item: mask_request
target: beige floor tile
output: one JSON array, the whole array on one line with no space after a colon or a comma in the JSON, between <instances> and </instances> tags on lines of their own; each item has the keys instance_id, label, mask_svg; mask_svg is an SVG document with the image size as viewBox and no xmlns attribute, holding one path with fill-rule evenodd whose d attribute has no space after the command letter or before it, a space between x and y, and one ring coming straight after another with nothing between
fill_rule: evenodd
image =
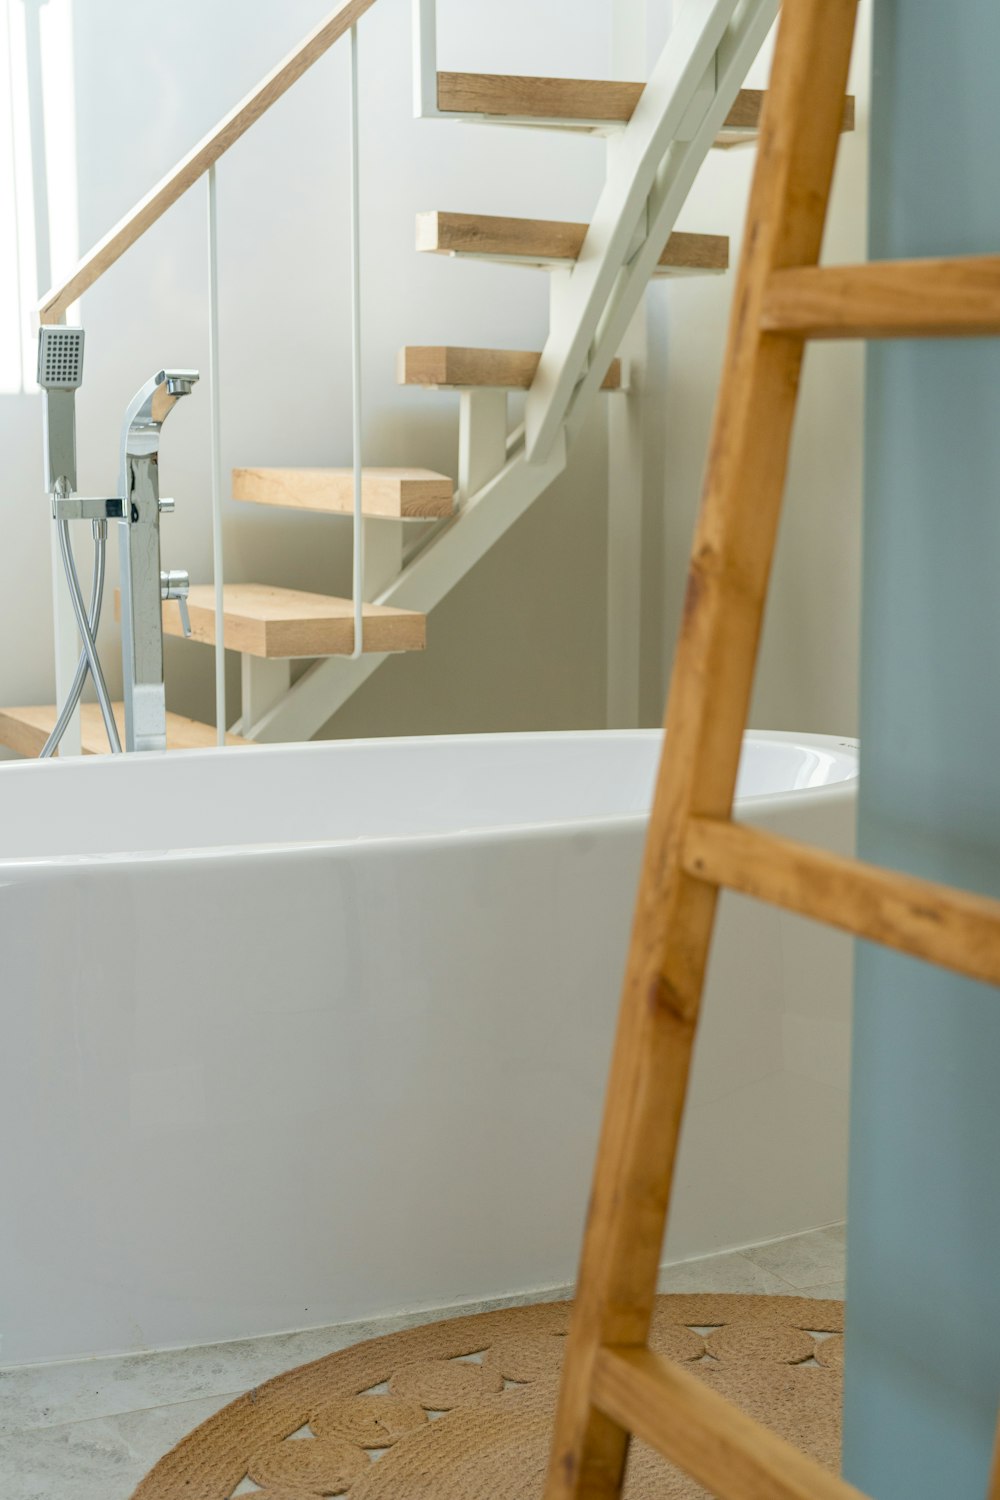
<instances>
[{"instance_id":1,"label":"beige floor tile","mask_svg":"<svg viewBox=\"0 0 1000 1500\"><path fill-rule=\"evenodd\" d=\"M821 1299L845 1300L845 1285L843 1281L835 1281L823 1285L809 1287L807 1295L812 1298Z\"/></svg>"},{"instance_id":2,"label":"beige floor tile","mask_svg":"<svg viewBox=\"0 0 1000 1500\"><path fill-rule=\"evenodd\" d=\"M766 1269L755 1264L743 1253L731 1253L684 1262L662 1271L657 1284L661 1292L687 1293L704 1292L725 1292L751 1294L784 1294L791 1290L788 1283Z\"/></svg>"},{"instance_id":3,"label":"beige floor tile","mask_svg":"<svg viewBox=\"0 0 1000 1500\"><path fill-rule=\"evenodd\" d=\"M22 1500L126 1500L150 1465L132 1451L126 1441L103 1421L90 1421L64 1426L5 1434L0 1440L0 1494Z\"/></svg>"},{"instance_id":4,"label":"beige floor tile","mask_svg":"<svg viewBox=\"0 0 1000 1500\"><path fill-rule=\"evenodd\" d=\"M756 1265L782 1278L797 1290L806 1292L813 1287L844 1280L845 1262L845 1247L837 1232L822 1230L777 1241L747 1250L744 1254Z\"/></svg>"}]
</instances>

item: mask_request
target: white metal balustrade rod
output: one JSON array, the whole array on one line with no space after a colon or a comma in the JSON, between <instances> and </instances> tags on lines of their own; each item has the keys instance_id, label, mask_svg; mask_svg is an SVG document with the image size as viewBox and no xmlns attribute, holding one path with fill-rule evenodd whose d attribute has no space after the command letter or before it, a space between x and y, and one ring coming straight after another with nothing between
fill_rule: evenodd
<instances>
[{"instance_id":1,"label":"white metal balustrade rod","mask_svg":"<svg viewBox=\"0 0 1000 1500\"><path fill-rule=\"evenodd\" d=\"M436 0L412 0L413 47L414 55L414 113L417 118L433 118L439 115L437 100L437 67Z\"/></svg>"},{"instance_id":2,"label":"white metal balustrade rod","mask_svg":"<svg viewBox=\"0 0 1000 1500\"><path fill-rule=\"evenodd\" d=\"M211 491L215 625L215 683L217 743L224 747L226 740L226 698L224 620L224 577L222 497L221 414L219 367L218 225L216 167L213 162L207 172L209 348L210 421L211 425Z\"/></svg>"},{"instance_id":3,"label":"white metal balustrade rod","mask_svg":"<svg viewBox=\"0 0 1000 1500\"><path fill-rule=\"evenodd\" d=\"M362 508L362 398L360 177L358 58L358 36L355 24L350 31L351 198L352 437L353 479L353 560L352 575L354 631L352 658L357 659L363 654L364 556L364 528Z\"/></svg>"}]
</instances>

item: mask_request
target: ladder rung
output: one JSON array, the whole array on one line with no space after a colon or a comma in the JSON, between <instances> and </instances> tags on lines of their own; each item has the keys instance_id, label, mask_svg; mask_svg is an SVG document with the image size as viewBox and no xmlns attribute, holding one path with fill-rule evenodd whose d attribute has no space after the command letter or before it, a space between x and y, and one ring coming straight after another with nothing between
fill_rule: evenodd
<instances>
[{"instance_id":1,"label":"ladder rung","mask_svg":"<svg viewBox=\"0 0 1000 1500\"><path fill-rule=\"evenodd\" d=\"M749 1496L766 1496L768 1500L865 1500L862 1494L731 1404L695 1376L645 1349L602 1349L597 1356L591 1395L594 1404L622 1427L647 1442L721 1500L745 1500Z\"/></svg>"},{"instance_id":2,"label":"ladder rung","mask_svg":"<svg viewBox=\"0 0 1000 1500\"><path fill-rule=\"evenodd\" d=\"M764 331L794 333L813 339L854 338L1000 336L1000 254L954 258L876 262L852 266L800 267L772 272L763 295L761 325Z\"/></svg>"},{"instance_id":3,"label":"ladder rung","mask_svg":"<svg viewBox=\"0 0 1000 1500\"><path fill-rule=\"evenodd\" d=\"M1000 901L840 856L736 823L697 817L688 822L683 849L683 865L688 875L766 901L986 982L1000 983Z\"/></svg>"}]
</instances>

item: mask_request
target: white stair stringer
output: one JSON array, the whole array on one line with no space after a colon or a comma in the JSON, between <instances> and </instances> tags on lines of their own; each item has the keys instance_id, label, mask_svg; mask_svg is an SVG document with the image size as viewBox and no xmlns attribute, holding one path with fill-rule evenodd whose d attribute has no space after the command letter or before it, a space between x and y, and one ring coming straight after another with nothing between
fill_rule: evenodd
<instances>
[{"instance_id":1,"label":"white stair stringer","mask_svg":"<svg viewBox=\"0 0 1000 1500\"><path fill-rule=\"evenodd\" d=\"M504 468L464 505L451 520L441 522L423 548L374 603L429 613L566 468L566 443L560 435L544 463L527 464L522 447L510 456ZM242 728L243 735L259 743L306 740L312 737L388 657L372 654L356 659L328 657L312 665L278 702L254 724Z\"/></svg>"},{"instance_id":2,"label":"white stair stringer","mask_svg":"<svg viewBox=\"0 0 1000 1500\"><path fill-rule=\"evenodd\" d=\"M780 0L686 0L631 120L615 142L614 159L579 256L559 303L525 407L526 453L529 463L543 463L568 422L578 430L600 385L599 375L623 338L690 189L778 12ZM703 88L708 74L712 90Z\"/></svg>"},{"instance_id":3,"label":"white stair stringer","mask_svg":"<svg viewBox=\"0 0 1000 1500\"><path fill-rule=\"evenodd\" d=\"M580 253L552 300L551 331L526 401L524 432L510 435L507 465L461 507L453 519L436 524L428 541L375 602L427 613L446 595L565 468L567 448L587 418L599 393L604 373L619 348L695 178L737 96L779 10L779 0L684 0L668 41L628 125L613 140L608 177ZM329 658L317 662L255 722L241 731L257 743L310 739L387 658L372 654L359 659Z\"/></svg>"}]
</instances>

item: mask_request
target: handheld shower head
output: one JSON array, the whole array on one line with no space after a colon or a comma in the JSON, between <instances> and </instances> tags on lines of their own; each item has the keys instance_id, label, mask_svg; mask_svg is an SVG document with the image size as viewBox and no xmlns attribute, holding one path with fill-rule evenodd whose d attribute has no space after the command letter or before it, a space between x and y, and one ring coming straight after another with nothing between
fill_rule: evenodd
<instances>
[{"instance_id":1,"label":"handheld shower head","mask_svg":"<svg viewBox=\"0 0 1000 1500\"><path fill-rule=\"evenodd\" d=\"M82 385L83 371L84 329L55 326L40 329L37 381L46 394L44 429L45 469L45 488L48 493L66 495L77 489L75 415L75 391Z\"/></svg>"},{"instance_id":2,"label":"handheld shower head","mask_svg":"<svg viewBox=\"0 0 1000 1500\"><path fill-rule=\"evenodd\" d=\"M83 378L84 329L58 326L45 326L40 329L38 357L38 383L44 390L66 390L79 388Z\"/></svg>"}]
</instances>

